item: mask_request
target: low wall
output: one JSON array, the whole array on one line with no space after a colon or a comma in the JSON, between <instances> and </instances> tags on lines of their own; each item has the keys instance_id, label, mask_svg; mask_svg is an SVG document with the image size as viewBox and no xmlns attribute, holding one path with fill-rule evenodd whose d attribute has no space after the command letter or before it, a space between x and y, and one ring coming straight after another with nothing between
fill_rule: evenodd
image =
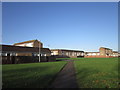
<instances>
[{"instance_id":1,"label":"low wall","mask_svg":"<svg viewBox=\"0 0 120 90\"><path fill-rule=\"evenodd\" d=\"M39 57L37 56L2 56L2 64L14 64L27 63L34 63L39 62ZM50 62L55 61L55 57L51 56L41 56L40 58L40 62Z\"/></svg>"},{"instance_id":2,"label":"low wall","mask_svg":"<svg viewBox=\"0 0 120 90\"><path fill-rule=\"evenodd\" d=\"M70 56L70 58L77 58L77 56Z\"/></svg>"},{"instance_id":3,"label":"low wall","mask_svg":"<svg viewBox=\"0 0 120 90\"><path fill-rule=\"evenodd\" d=\"M85 56L85 58L110 58L114 56L104 56L100 55L98 56Z\"/></svg>"}]
</instances>

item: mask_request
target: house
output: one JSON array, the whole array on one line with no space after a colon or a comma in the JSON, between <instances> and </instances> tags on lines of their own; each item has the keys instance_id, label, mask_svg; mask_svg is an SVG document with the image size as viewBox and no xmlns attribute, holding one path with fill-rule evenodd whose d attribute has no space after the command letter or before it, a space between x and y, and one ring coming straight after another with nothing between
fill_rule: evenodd
<instances>
[{"instance_id":1,"label":"house","mask_svg":"<svg viewBox=\"0 0 120 90\"><path fill-rule=\"evenodd\" d=\"M71 50L61 49L51 49L51 55L53 55L59 57L70 57L70 58L83 57L84 55L84 51L75 50Z\"/></svg>"},{"instance_id":2,"label":"house","mask_svg":"<svg viewBox=\"0 0 120 90\"><path fill-rule=\"evenodd\" d=\"M13 44L13 46L27 47L32 47L41 48L39 49L43 48L43 43L39 41L37 39L35 40L31 40L17 43ZM31 56L32 53L16 53L17 56Z\"/></svg>"},{"instance_id":3,"label":"house","mask_svg":"<svg viewBox=\"0 0 120 90\"><path fill-rule=\"evenodd\" d=\"M112 56L113 52L112 49L106 48L104 47L100 47L99 50L101 56Z\"/></svg>"}]
</instances>

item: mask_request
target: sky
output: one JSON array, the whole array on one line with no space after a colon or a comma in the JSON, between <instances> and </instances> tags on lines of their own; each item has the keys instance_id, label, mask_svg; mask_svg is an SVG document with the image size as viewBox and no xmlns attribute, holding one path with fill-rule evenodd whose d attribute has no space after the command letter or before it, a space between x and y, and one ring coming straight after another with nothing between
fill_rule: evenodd
<instances>
[{"instance_id":1,"label":"sky","mask_svg":"<svg viewBox=\"0 0 120 90\"><path fill-rule=\"evenodd\" d=\"M116 2L15 2L6 2L2 3L2 44L12 45L12 44L24 41L38 39L36 40L40 40L43 44L45 48L56 49L71 49L75 50L92 51L98 51L100 47L105 47L110 48L117 51L118 49L118 3Z\"/></svg>"}]
</instances>

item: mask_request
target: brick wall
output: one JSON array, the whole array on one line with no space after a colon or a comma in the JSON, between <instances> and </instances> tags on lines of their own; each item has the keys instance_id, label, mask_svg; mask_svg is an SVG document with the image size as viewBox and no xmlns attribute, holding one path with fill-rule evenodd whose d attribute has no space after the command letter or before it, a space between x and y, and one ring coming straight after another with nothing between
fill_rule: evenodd
<instances>
[{"instance_id":1,"label":"brick wall","mask_svg":"<svg viewBox=\"0 0 120 90\"><path fill-rule=\"evenodd\" d=\"M97 55L99 56L95 55L97 56L85 56L85 58L109 58L113 56L109 56Z\"/></svg>"}]
</instances>

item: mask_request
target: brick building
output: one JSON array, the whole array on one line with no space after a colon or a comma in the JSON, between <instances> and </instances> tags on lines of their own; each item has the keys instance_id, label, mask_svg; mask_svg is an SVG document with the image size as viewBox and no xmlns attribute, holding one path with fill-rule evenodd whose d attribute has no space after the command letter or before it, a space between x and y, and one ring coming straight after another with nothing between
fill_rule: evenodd
<instances>
[{"instance_id":1,"label":"brick building","mask_svg":"<svg viewBox=\"0 0 120 90\"><path fill-rule=\"evenodd\" d=\"M101 47L100 46L99 51L101 56L112 56L113 54L113 53L112 49Z\"/></svg>"}]
</instances>

